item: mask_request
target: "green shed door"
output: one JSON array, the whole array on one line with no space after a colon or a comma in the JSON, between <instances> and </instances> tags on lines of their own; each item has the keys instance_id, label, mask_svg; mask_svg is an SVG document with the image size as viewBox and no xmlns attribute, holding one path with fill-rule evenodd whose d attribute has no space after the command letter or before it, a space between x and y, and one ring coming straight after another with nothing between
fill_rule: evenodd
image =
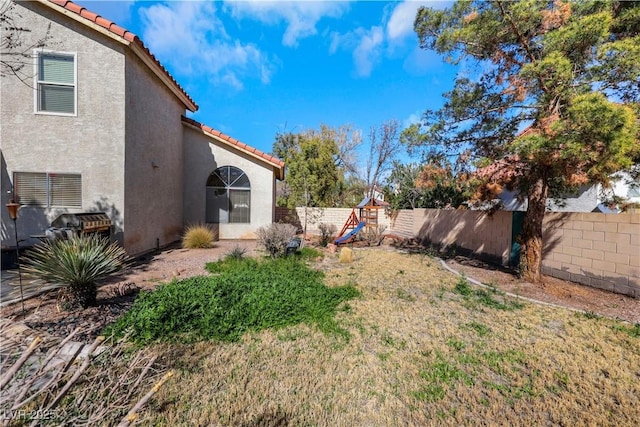
<instances>
[{"instance_id":1,"label":"green shed door","mask_svg":"<svg viewBox=\"0 0 640 427\"><path fill-rule=\"evenodd\" d=\"M517 238L521 233L523 229L524 218L525 212L519 211L512 211L512 222L511 245L510 258L509 262L509 266L513 267L517 267L519 264L519 262L521 247L520 243L518 243Z\"/></svg>"}]
</instances>

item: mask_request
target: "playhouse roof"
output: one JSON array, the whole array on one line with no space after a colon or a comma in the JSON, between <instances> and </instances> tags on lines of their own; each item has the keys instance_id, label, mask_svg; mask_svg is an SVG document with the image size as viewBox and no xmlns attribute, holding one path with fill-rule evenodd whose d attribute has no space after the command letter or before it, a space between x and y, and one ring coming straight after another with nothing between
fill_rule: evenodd
<instances>
[{"instance_id":1,"label":"playhouse roof","mask_svg":"<svg viewBox=\"0 0 640 427\"><path fill-rule=\"evenodd\" d=\"M386 202L378 199L367 197L366 197L355 207L361 209L365 207L366 206L375 206L382 207L389 206L389 203Z\"/></svg>"}]
</instances>

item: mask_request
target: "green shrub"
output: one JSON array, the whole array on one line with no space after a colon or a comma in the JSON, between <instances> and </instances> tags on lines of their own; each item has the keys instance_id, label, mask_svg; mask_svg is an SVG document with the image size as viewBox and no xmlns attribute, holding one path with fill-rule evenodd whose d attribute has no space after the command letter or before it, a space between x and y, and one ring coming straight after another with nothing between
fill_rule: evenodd
<instances>
[{"instance_id":1,"label":"green shrub","mask_svg":"<svg viewBox=\"0 0 640 427\"><path fill-rule=\"evenodd\" d=\"M25 271L53 284L57 284L68 289L72 306L77 305L84 307L96 305L97 290L96 281L106 277L122 268L126 263L128 258L125 250L115 243L111 244L108 239L95 235L82 235L66 240L47 241L37 245L29 251L23 265Z\"/></svg>"},{"instance_id":2,"label":"green shrub","mask_svg":"<svg viewBox=\"0 0 640 427\"><path fill-rule=\"evenodd\" d=\"M201 248L211 248L215 239L215 233L209 226L203 225L191 225L186 228L182 241L182 247L192 249Z\"/></svg>"},{"instance_id":3,"label":"green shrub","mask_svg":"<svg viewBox=\"0 0 640 427\"><path fill-rule=\"evenodd\" d=\"M464 296L470 296L473 292L473 291L469 284L467 280L464 276L461 276L454 288L454 292Z\"/></svg>"},{"instance_id":4,"label":"green shrub","mask_svg":"<svg viewBox=\"0 0 640 427\"><path fill-rule=\"evenodd\" d=\"M122 336L129 331L132 340L141 343L182 340L189 342L203 340L236 341L247 331L257 331L269 328L279 328L302 323L316 325L324 332L348 336L347 332L338 326L334 317L341 303L360 294L353 286L327 287L322 283L323 273L309 268L303 263L293 258L282 258L264 261L248 258L241 260L227 260L207 264L208 271L214 268L220 275L196 277L163 285L153 292L140 294L130 311L104 332Z\"/></svg>"},{"instance_id":5,"label":"green shrub","mask_svg":"<svg viewBox=\"0 0 640 427\"><path fill-rule=\"evenodd\" d=\"M229 259L239 260L243 259L247 251L246 248L241 247L237 244L236 246L225 254L224 259L228 260Z\"/></svg>"},{"instance_id":6,"label":"green shrub","mask_svg":"<svg viewBox=\"0 0 640 427\"><path fill-rule=\"evenodd\" d=\"M293 225L281 223L274 223L265 227L261 227L256 231L258 243L263 246L269 255L274 258L285 254L287 245L296 235L296 229Z\"/></svg>"},{"instance_id":7,"label":"green shrub","mask_svg":"<svg viewBox=\"0 0 640 427\"><path fill-rule=\"evenodd\" d=\"M296 253L296 255L301 259L314 260L324 255L319 251L311 247L306 246Z\"/></svg>"},{"instance_id":8,"label":"green shrub","mask_svg":"<svg viewBox=\"0 0 640 427\"><path fill-rule=\"evenodd\" d=\"M510 311L523 308L524 304L515 300L508 299L504 292L500 291L494 287L492 287L488 290L482 289L472 289L467 280L463 275L456 284L453 290L456 293L463 296L469 305L474 306L479 304L491 308L501 310ZM500 297L502 301L498 301L495 297Z\"/></svg>"},{"instance_id":9,"label":"green shrub","mask_svg":"<svg viewBox=\"0 0 640 427\"><path fill-rule=\"evenodd\" d=\"M621 324L617 324L613 326L612 325L612 329L617 331L621 331L627 334L631 337L636 338L640 338L640 323L635 323L633 326L627 327Z\"/></svg>"}]
</instances>

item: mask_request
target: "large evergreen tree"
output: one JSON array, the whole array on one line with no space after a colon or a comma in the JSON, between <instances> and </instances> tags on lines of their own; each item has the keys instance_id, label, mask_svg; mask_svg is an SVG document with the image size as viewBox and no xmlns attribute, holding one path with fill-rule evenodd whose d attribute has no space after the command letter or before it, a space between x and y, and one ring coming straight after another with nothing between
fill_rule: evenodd
<instances>
[{"instance_id":1,"label":"large evergreen tree","mask_svg":"<svg viewBox=\"0 0 640 427\"><path fill-rule=\"evenodd\" d=\"M607 184L611 173L630 167L639 154L638 107L640 99L640 2L592 1L575 2L523 0L519 1L458 1L450 9L436 10L426 7L420 9L414 22L422 48L434 50L446 56L447 61L464 64L465 72L458 75L453 90L445 94L446 102L440 110L426 112L422 122L404 131L404 141L414 147L422 147L448 155L464 153L478 166L477 176L485 183L495 183L517 192L528 202L524 223L520 268L522 276L534 282L540 281L542 250L542 223L547 201L583 184Z\"/></svg>"}]
</instances>

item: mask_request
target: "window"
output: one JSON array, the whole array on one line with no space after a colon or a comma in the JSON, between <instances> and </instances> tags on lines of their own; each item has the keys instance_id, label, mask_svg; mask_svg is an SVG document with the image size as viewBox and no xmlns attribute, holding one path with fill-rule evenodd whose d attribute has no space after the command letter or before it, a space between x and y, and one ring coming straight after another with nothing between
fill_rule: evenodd
<instances>
[{"instance_id":1,"label":"window","mask_svg":"<svg viewBox=\"0 0 640 427\"><path fill-rule=\"evenodd\" d=\"M210 223L250 223L250 183L248 178L244 172L238 168L230 166L224 166L215 170L209 177L207 181L206 220Z\"/></svg>"},{"instance_id":2,"label":"window","mask_svg":"<svg viewBox=\"0 0 640 427\"><path fill-rule=\"evenodd\" d=\"M82 207L82 195L81 174L76 174L14 172L14 191L19 203L26 205L35 205L45 207L71 207L78 208Z\"/></svg>"},{"instance_id":3,"label":"window","mask_svg":"<svg viewBox=\"0 0 640 427\"><path fill-rule=\"evenodd\" d=\"M75 54L58 53L50 52L36 52L37 63L36 78L37 78L36 91L36 111L44 113L67 114L72 115L76 114L76 67Z\"/></svg>"},{"instance_id":4,"label":"window","mask_svg":"<svg viewBox=\"0 0 640 427\"><path fill-rule=\"evenodd\" d=\"M631 198L640 197L640 185L633 183L631 185L630 183L627 193L627 197Z\"/></svg>"}]
</instances>

